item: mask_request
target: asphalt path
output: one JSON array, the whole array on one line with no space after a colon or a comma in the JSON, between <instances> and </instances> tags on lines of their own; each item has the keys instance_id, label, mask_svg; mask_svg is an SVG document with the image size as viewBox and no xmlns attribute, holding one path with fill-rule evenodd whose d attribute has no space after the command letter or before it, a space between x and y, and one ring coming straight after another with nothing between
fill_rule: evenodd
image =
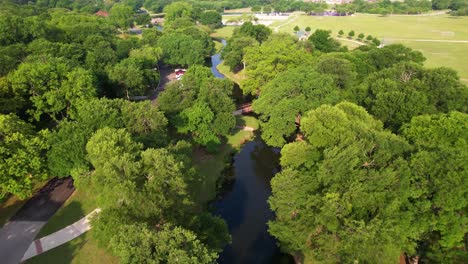
<instances>
[{"instance_id":1,"label":"asphalt path","mask_svg":"<svg viewBox=\"0 0 468 264\"><path fill-rule=\"evenodd\" d=\"M6 223L0 231L0 263L5 264L19 264L26 251L40 230L55 213L74 191L73 180L69 177L61 179L53 179L46 184L42 189L37 192L35 196L28 201L26 203L10 221Z\"/></svg>"}]
</instances>

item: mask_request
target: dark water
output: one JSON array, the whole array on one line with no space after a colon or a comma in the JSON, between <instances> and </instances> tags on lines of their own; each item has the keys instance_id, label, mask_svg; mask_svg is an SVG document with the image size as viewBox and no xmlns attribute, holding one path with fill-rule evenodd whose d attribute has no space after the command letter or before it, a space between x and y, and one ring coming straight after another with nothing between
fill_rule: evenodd
<instances>
[{"instance_id":1,"label":"dark water","mask_svg":"<svg viewBox=\"0 0 468 264\"><path fill-rule=\"evenodd\" d=\"M273 218L273 214L269 208L267 200L271 193L270 180L277 171L278 165L279 153L270 148L258 137L254 140L245 144L240 152L234 157L233 172L235 177L235 181L226 192L221 200L214 202L215 214L221 216L227 222L232 239L232 244L227 246L221 254L218 262L224 264L247 264L294 263L292 259L289 255L282 254L276 244L276 240L267 232L267 222Z\"/></svg>"},{"instance_id":2,"label":"dark water","mask_svg":"<svg viewBox=\"0 0 468 264\"><path fill-rule=\"evenodd\" d=\"M214 54L216 55L211 56L211 70L215 77L218 78L225 78L225 76L218 71L216 67L222 62L220 53ZM223 46L226 46L226 40L222 39L221 40L221 44L222 42Z\"/></svg>"}]
</instances>

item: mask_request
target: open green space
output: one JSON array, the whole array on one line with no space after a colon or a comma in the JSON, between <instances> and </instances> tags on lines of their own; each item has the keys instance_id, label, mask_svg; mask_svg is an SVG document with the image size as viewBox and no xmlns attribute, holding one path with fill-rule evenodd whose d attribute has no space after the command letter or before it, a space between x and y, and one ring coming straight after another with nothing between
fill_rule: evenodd
<instances>
[{"instance_id":1,"label":"open green space","mask_svg":"<svg viewBox=\"0 0 468 264\"><path fill-rule=\"evenodd\" d=\"M218 38L222 38L226 39L232 36L233 32L235 28L235 26L226 26L221 28L220 28L215 31L215 32L210 35L213 37Z\"/></svg>"},{"instance_id":2,"label":"open green space","mask_svg":"<svg viewBox=\"0 0 468 264\"><path fill-rule=\"evenodd\" d=\"M225 65L224 62L217 66L218 71L224 75L231 80L238 84L240 84L242 80L243 80L246 78L244 70L242 70L236 73L231 72L228 66Z\"/></svg>"},{"instance_id":3,"label":"open green space","mask_svg":"<svg viewBox=\"0 0 468 264\"><path fill-rule=\"evenodd\" d=\"M25 264L44 264L59 263L82 264L115 264L119 263L118 259L107 253L105 250L98 247L96 242L91 237L92 230L85 234L69 242L26 261Z\"/></svg>"},{"instance_id":4,"label":"open green space","mask_svg":"<svg viewBox=\"0 0 468 264\"><path fill-rule=\"evenodd\" d=\"M339 30L343 30L347 34L350 30L354 30L357 36L360 33L377 37L385 43L402 43L414 49L421 51L427 59L426 66L431 67L445 66L457 70L464 82L468 82L468 64L466 63L468 50L468 43L432 42L420 42L415 40L419 39L436 40L464 40L468 41L468 17L453 17L448 15L426 16L411 16L399 15L382 17L378 15L361 14L357 14L353 16L341 17L331 17L296 15L292 16L286 21L278 21L269 26L273 28L277 28L278 32L282 32L293 33L293 29L296 25L303 29L309 25L313 30L318 29L330 29L335 37ZM350 43L342 42L351 48L356 45Z\"/></svg>"}]
</instances>

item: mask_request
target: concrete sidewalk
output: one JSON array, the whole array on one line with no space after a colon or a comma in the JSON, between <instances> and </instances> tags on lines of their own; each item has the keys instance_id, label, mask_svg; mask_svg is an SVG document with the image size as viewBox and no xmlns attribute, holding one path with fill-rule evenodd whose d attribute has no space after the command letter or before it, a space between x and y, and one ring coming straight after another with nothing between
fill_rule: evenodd
<instances>
[{"instance_id":1,"label":"concrete sidewalk","mask_svg":"<svg viewBox=\"0 0 468 264\"><path fill-rule=\"evenodd\" d=\"M70 241L86 232L91 229L90 223L89 222L91 217L95 214L100 212L100 209L96 209L89 214L73 224L68 226L67 227L45 237L33 241L20 261L24 261L35 256L59 246Z\"/></svg>"}]
</instances>

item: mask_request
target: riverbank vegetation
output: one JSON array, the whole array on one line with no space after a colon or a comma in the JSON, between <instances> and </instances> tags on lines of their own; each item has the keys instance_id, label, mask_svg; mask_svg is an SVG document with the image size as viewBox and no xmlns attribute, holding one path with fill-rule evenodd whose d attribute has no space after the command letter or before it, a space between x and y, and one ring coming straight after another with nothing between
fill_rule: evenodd
<instances>
[{"instance_id":1,"label":"riverbank vegetation","mask_svg":"<svg viewBox=\"0 0 468 264\"><path fill-rule=\"evenodd\" d=\"M399 44L378 48L371 43L349 52L332 39L329 32L316 30L307 41L299 41L287 34L274 34L260 44L245 46L240 54L247 79L240 84L244 93L257 95L252 108L259 115L262 137L269 145L282 148L281 157L282 172L273 178L270 205L277 217L269 223L270 233L279 239L282 249L309 263L371 262L377 259L384 263L394 263L403 254L426 261L437 262L448 259L452 262L466 262L468 255L465 249L467 196L466 151L468 138L466 134L468 89L453 70L446 68L427 69L422 66L425 59L422 53Z\"/></svg>"}]
</instances>

